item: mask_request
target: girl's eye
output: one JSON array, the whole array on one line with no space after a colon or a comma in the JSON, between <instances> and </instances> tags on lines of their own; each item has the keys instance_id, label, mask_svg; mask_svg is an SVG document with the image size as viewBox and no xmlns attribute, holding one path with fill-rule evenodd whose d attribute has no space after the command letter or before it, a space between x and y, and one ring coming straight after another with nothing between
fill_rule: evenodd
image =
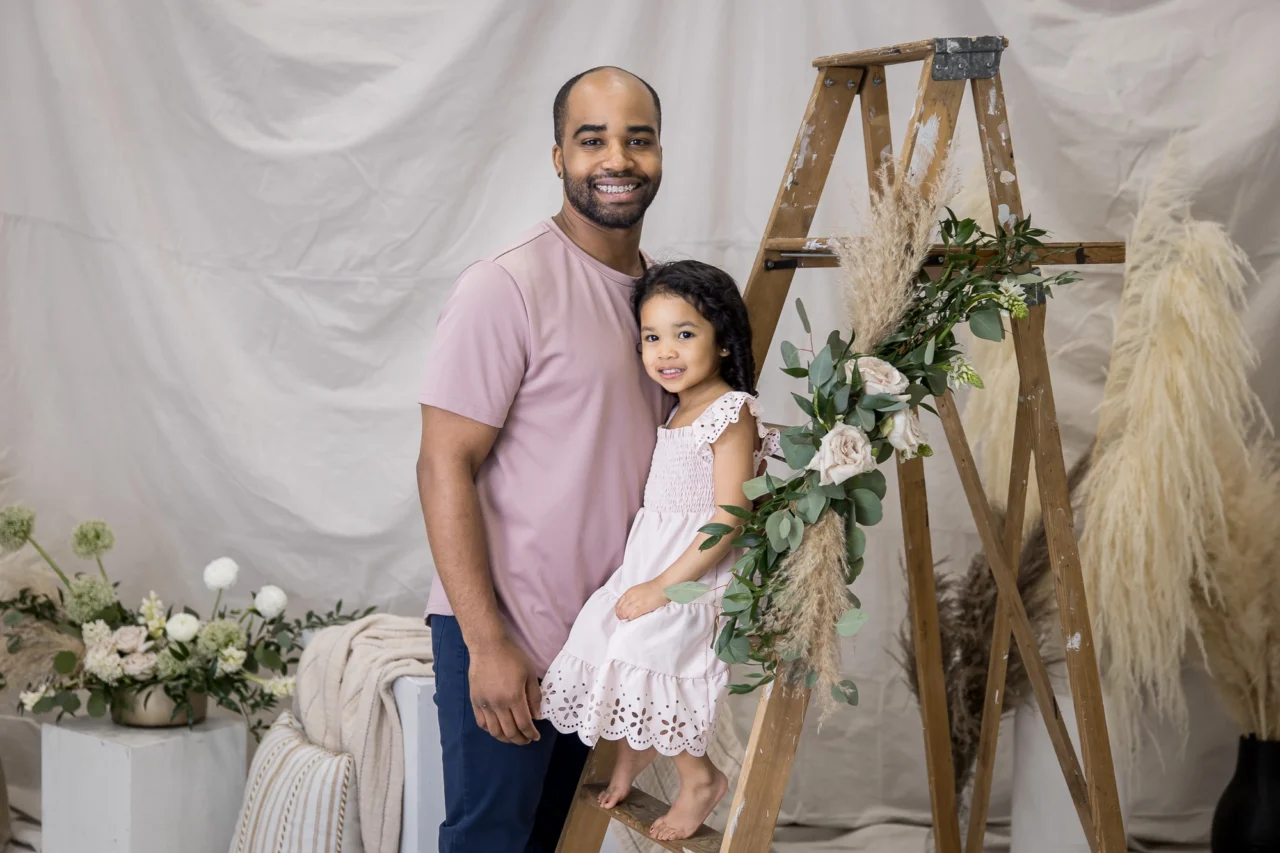
<instances>
[{"instance_id":1,"label":"girl's eye","mask_svg":"<svg viewBox=\"0 0 1280 853\"><path fill-rule=\"evenodd\" d=\"M687 331L683 331L679 334L681 339L690 339L695 335L691 332Z\"/></svg>"},{"instance_id":2,"label":"girl's eye","mask_svg":"<svg viewBox=\"0 0 1280 853\"><path fill-rule=\"evenodd\" d=\"M657 341L657 336L651 334L644 337L644 342L652 343Z\"/></svg>"}]
</instances>

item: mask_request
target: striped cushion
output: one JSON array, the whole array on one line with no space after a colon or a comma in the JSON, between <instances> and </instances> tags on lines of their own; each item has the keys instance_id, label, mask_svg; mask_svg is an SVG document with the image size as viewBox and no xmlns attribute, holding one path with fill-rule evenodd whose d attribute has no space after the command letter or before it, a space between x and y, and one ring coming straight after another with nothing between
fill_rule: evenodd
<instances>
[{"instance_id":1,"label":"striped cushion","mask_svg":"<svg viewBox=\"0 0 1280 853\"><path fill-rule=\"evenodd\" d=\"M230 853L357 853L362 850L355 794L354 758L350 755L332 752L310 743L292 714L286 711L273 724L259 746L252 763L238 822Z\"/></svg>"}]
</instances>

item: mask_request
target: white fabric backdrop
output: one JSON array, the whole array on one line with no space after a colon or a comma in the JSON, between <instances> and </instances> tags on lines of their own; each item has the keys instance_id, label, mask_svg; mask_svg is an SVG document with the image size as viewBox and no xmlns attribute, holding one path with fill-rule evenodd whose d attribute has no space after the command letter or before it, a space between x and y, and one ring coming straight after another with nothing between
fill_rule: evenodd
<instances>
[{"instance_id":1,"label":"white fabric backdrop","mask_svg":"<svg viewBox=\"0 0 1280 853\"><path fill-rule=\"evenodd\" d=\"M564 79L594 64L615 63L645 76L664 97L665 184L647 222L645 246L657 256L698 256L745 279L813 80L814 56L941 35L1003 33L1013 42L1002 63L1025 201L1037 220L1062 239L1123 239L1142 177L1171 132L1189 130L1201 215L1223 221L1253 257L1264 283L1252 292L1248 323L1268 363L1280 356L1280 214L1277 210L1280 98L1265 94L1280 8L1266 0L1072 0L861 3L809 2L306 2L11 0L0 5L0 503L21 499L37 509L42 537L70 561L65 536L76 519L106 517L120 540L108 562L130 600L150 590L208 609L198 572L208 559L229 554L243 565L242 594L270 580L307 607L345 601L420 613L432 571L412 474L418 436L417 383L436 314L456 272L558 207L560 193L549 161L551 97ZM880 819L921 819L927 812L917 715L890 655L905 605L893 495L859 590L873 615L851 658L864 703L805 740L790 799L791 818L839 827ZM1054 367L1068 457L1084 446L1100 391L1119 276L1097 272L1052 303L1050 347L1073 342ZM964 560L977 544L946 455L929 463L936 554ZM853 120L814 233L848 227L865 192L860 132ZM814 316L836 316L830 273L803 273L796 281ZM891 68L890 93L899 136L919 72ZM785 378L772 371L762 389L772 420L792 420ZM1280 384L1264 372L1258 386L1273 416L1280 414ZM788 315L781 333L800 331Z\"/></svg>"}]
</instances>

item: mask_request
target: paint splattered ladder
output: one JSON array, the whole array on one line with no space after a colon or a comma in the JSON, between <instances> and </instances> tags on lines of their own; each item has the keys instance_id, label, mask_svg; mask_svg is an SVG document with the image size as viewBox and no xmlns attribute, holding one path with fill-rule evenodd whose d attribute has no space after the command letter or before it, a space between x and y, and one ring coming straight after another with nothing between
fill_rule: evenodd
<instances>
[{"instance_id":1,"label":"paint splattered ladder","mask_svg":"<svg viewBox=\"0 0 1280 853\"><path fill-rule=\"evenodd\" d=\"M968 853L981 853L1002 704L1007 650L1016 639L1071 794L1093 853L1123 853L1125 846L1096 660L1085 599L1043 335L1046 306L1031 305L1028 318L1011 322L1021 378L1005 526L998 531L950 393L937 399L938 411L1000 593L967 843ZM998 37L936 39L816 59L818 76L744 293L754 331L756 369L762 369L796 269L838 265L826 239L809 237L809 230L854 100L860 103L868 176L873 188L883 174L892 183L895 171L922 187L938 181L945 153L950 147L966 85L972 87L993 214L1000 223L1023 215L999 68L1006 40ZM961 853L922 458L897 463L936 851ZM684 853L768 853L803 723L809 693L802 686L775 683L762 694L724 835L704 826L692 839L655 844ZM1028 472L1034 452L1064 636L1072 639L1066 655L1073 699L1082 734L1083 771L1060 714L1034 634L1018 592L1014 570L1025 508ZM611 819L644 834L667 805L638 791L616 809L600 810L594 798L610 776L617 745L601 741L589 759L558 848L559 853L598 852ZM901 157L894 161L884 66L923 61L919 92ZM1124 263L1123 243L1049 243L1036 252L1043 264ZM945 251L938 245L925 264L938 267Z\"/></svg>"}]
</instances>

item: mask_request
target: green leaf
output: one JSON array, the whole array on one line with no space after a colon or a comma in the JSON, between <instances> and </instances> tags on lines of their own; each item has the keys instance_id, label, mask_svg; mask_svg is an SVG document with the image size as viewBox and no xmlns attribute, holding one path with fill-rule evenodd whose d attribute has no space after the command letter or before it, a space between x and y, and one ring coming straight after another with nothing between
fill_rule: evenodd
<instances>
[{"instance_id":1,"label":"green leaf","mask_svg":"<svg viewBox=\"0 0 1280 853\"><path fill-rule=\"evenodd\" d=\"M783 341L781 345L781 350L784 362L787 368L798 368L802 367L800 360L799 353L796 347L788 341Z\"/></svg>"},{"instance_id":2,"label":"green leaf","mask_svg":"<svg viewBox=\"0 0 1280 853\"><path fill-rule=\"evenodd\" d=\"M709 550L717 546L724 537L720 535L714 535L709 537L701 543L699 550L704 551Z\"/></svg>"},{"instance_id":3,"label":"green leaf","mask_svg":"<svg viewBox=\"0 0 1280 853\"><path fill-rule=\"evenodd\" d=\"M855 707L858 703L858 689L852 680L844 680L837 684L833 684L831 690L833 698L837 701L846 703Z\"/></svg>"},{"instance_id":4,"label":"green leaf","mask_svg":"<svg viewBox=\"0 0 1280 853\"><path fill-rule=\"evenodd\" d=\"M894 411L903 408L905 403L893 395L880 394L864 396L859 402L859 406L864 409L879 411Z\"/></svg>"},{"instance_id":5,"label":"green leaf","mask_svg":"<svg viewBox=\"0 0 1280 853\"><path fill-rule=\"evenodd\" d=\"M805 523L799 518L795 518L789 534L789 547L793 552L799 549L802 542Z\"/></svg>"},{"instance_id":6,"label":"green leaf","mask_svg":"<svg viewBox=\"0 0 1280 853\"><path fill-rule=\"evenodd\" d=\"M55 696L44 696L33 705L32 712L36 714L46 713L55 707Z\"/></svg>"},{"instance_id":7,"label":"green leaf","mask_svg":"<svg viewBox=\"0 0 1280 853\"><path fill-rule=\"evenodd\" d=\"M854 421L853 425L857 426L865 432L871 432L875 427L875 417L873 413L863 408L860 405L854 409Z\"/></svg>"},{"instance_id":8,"label":"green leaf","mask_svg":"<svg viewBox=\"0 0 1280 853\"><path fill-rule=\"evenodd\" d=\"M707 584L699 582L686 582L665 587L663 591L667 598L675 603L684 604L690 603L708 592L710 588Z\"/></svg>"},{"instance_id":9,"label":"green leaf","mask_svg":"<svg viewBox=\"0 0 1280 853\"><path fill-rule=\"evenodd\" d=\"M790 531L790 523L789 514L783 510L772 513L766 522L766 533L769 539L770 547L775 551L780 553L786 550L788 545L787 536ZM785 520L787 524L787 532L782 532L782 525Z\"/></svg>"},{"instance_id":10,"label":"green leaf","mask_svg":"<svg viewBox=\"0 0 1280 853\"><path fill-rule=\"evenodd\" d=\"M866 544L866 534L854 521L850 521L848 525L847 536L847 553L850 563L862 557L865 552Z\"/></svg>"},{"instance_id":11,"label":"green leaf","mask_svg":"<svg viewBox=\"0 0 1280 853\"><path fill-rule=\"evenodd\" d=\"M734 532L736 528L730 526L722 523L709 523L699 528L699 532L714 536L723 536Z\"/></svg>"},{"instance_id":12,"label":"green leaf","mask_svg":"<svg viewBox=\"0 0 1280 853\"><path fill-rule=\"evenodd\" d=\"M846 385L842 385L836 391L834 397L834 406L837 414L844 414L848 409L852 390L850 386Z\"/></svg>"},{"instance_id":13,"label":"green leaf","mask_svg":"<svg viewBox=\"0 0 1280 853\"><path fill-rule=\"evenodd\" d=\"M739 635L730 640L718 658L730 664L743 664L748 662L750 658L750 642L747 636Z\"/></svg>"},{"instance_id":14,"label":"green leaf","mask_svg":"<svg viewBox=\"0 0 1280 853\"><path fill-rule=\"evenodd\" d=\"M880 446L875 455L875 459L877 463L883 463L889 459L893 454L894 450L887 442Z\"/></svg>"},{"instance_id":15,"label":"green leaf","mask_svg":"<svg viewBox=\"0 0 1280 853\"><path fill-rule=\"evenodd\" d=\"M834 330L829 334L827 345L831 352L834 361L839 358L839 354L844 352L845 346L844 342L838 330Z\"/></svg>"},{"instance_id":16,"label":"green leaf","mask_svg":"<svg viewBox=\"0 0 1280 853\"><path fill-rule=\"evenodd\" d=\"M754 600L750 593L737 593L732 595L725 595L723 603L723 612L727 614L741 612L750 609Z\"/></svg>"},{"instance_id":17,"label":"green leaf","mask_svg":"<svg viewBox=\"0 0 1280 853\"><path fill-rule=\"evenodd\" d=\"M806 378L809 374L808 369L803 367L797 367L795 368L782 368L784 373L790 376L798 378Z\"/></svg>"},{"instance_id":18,"label":"green leaf","mask_svg":"<svg viewBox=\"0 0 1280 853\"><path fill-rule=\"evenodd\" d=\"M283 671L283 662L278 653L274 650L264 646L260 648L265 649L265 654L258 656L260 661L266 666L277 671Z\"/></svg>"},{"instance_id":19,"label":"green leaf","mask_svg":"<svg viewBox=\"0 0 1280 853\"><path fill-rule=\"evenodd\" d=\"M101 692L96 691L91 694L88 702L87 709L89 716L95 718L99 718L105 715L107 708L105 697Z\"/></svg>"},{"instance_id":20,"label":"green leaf","mask_svg":"<svg viewBox=\"0 0 1280 853\"><path fill-rule=\"evenodd\" d=\"M743 484L744 495L750 500L756 500L770 494L772 490L771 487L772 479L766 474L748 481Z\"/></svg>"},{"instance_id":21,"label":"green leaf","mask_svg":"<svg viewBox=\"0 0 1280 853\"><path fill-rule=\"evenodd\" d=\"M77 658L74 652L64 650L59 652L54 658L54 668L57 673L64 675L70 674L75 668L77 662Z\"/></svg>"},{"instance_id":22,"label":"green leaf","mask_svg":"<svg viewBox=\"0 0 1280 853\"><path fill-rule=\"evenodd\" d=\"M731 505L720 505L719 508L738 518L749 519L754 518L754 514L750 509L730 504ZM732 532L733 528L731 528L725 532Z\"/></svg>"},{"instance_id":23,"label":"green leaf","mask_svg":"<svg viewBox=\"0 0 1280 853\"><path fill-rule=\"evenodd\" d=\"M73 693L69 691L64 691L57 694L54 701L67 713L75 713L81 706L81 700Z\"/></svg>"},{"instance_id":24,"label":"green leaf","mask_svg":"<svg viewBox=\"0 0 1280 853\"><path fill-rule=\"evenodd\" d=\"M809 524L815 524L827 506L828 500L827 496L818 491L809 491L797 504L796 509L802 519Z\"/></svg>"},{"instance_id":25,"label":"green leaf","mask_svg":"<svg viewBox=\"0 0 1280 853\"><path fill-rule=\"evenodd\" d=\"M733 636L735 625L735 621L730 618L726 623L718 635L715 644L715 650L718 656L726 650L730 641Z\"/></svg>"},{"instance_id":26,"label":"green leaf","mask_svg":"<svg viewBox=\"0 0 1280 853\"><path fill-rule=\"evenodd\" d=\"M883 473L877 469L852 477L849 483L853 488L869 490L875 494L877 498L883 500L887 492L887 482Z\"/></svg>"},{"instance_id":27,"label":"green leaf","mask_svg":"<svg viewBox=\"0 0 1280 853\"><path fill-rule=\"evenodd\" d=\"M822 389L834 378L834 366L831 352L829 347L824 347L817 355L809 367L810 381L815 388Z\"/></svg>"},{"instance_id":28,"label":"green leaf","mask_svg":"<svg viewBox=\"0 0 1280 853\"><path fill-rule=\"evenodd\" d=\"M836 484L832 483L819 486L818 491L831 500L844 500L847 496L844 484Z\"/></svg>"},{"instance_id":29,"label":"green leaf","mask_svg":"<svg viewBox=\"0 0 1280 853\"><path fill-rule=\"evenodd\" d=\"M925 386L918 383L913 383L907 388L908 400L908 405L914 407L919 405L931 392Z\"/></svg>"},{"instance_id":30,"label":"green leaf","mask_svg":"<svg viewBox=\"0 0 1280 853\"><path fill-rule=\"evenodd\" d=\"M22 622L24 617L23 612L16 610L11 610L7 612L3 618L3 623L7 626L12 627L16 626Z\"/></svg>"},{"instance_id":31,"label":"green leaf","mask_svg":"<svg viewBox=\"0 0 1280 853\"><path fill-rule=\"evenodd\" d=\"M932 364L936 348L936 338L930 338L926 344L923 358L924 364Z\"/></svg>"},{"instance_id":32,"label":"green leaf","mask_svg":"<svg viewBox=\"0 0 1280 853\"><path fill-rule=\"evenodd\" d=\"M851 608L843 614L836 624L836 628L839 635L843 637L850 637L855 635L862 627L868 618L866 613L860 609L856 608Z\"/></svg>"},{"instance_id":33,"label":"green leaf","mask_svg":"<svg viewBox=\"0 0 1280 853\"><path fill-rule=\"evenodd\" d=\"M865 563L864 558L860 557L850 562L846 578L846 582L850 584L854 583L860 575L864 567Z\"/></svg>"},{"instance_id":34,"label":"green leaf","mask_svg":"<svg viewBox=\"0 0 1280 853\"><path fill-rule=\"evenodd\" d=\"M794 519L787 513L783 513L778 528L779 537L783 539L789 538L792 528Z\"/></svg>"},{"instance_id":35,"label":"green leaf","mask_svg":"<svg viewBox=\"0 0 1280 853\"><path fill-rule=\"evenodd\" d=\"M864 526L873 526L881 520L883 513L883 508L880 498L874 493L867 489L854 489L851 495L855 508L857 523Z\"/></svg>"},{"instance_id":36,"label":"green leaf","mask_svg":"<svg viewBox=\"0 0 1280 853\"><path fill-rule=\"evenodd\" d=\"M803 412L810 418L816 417L816 411L811 400L805 396L792 392L792 395Z\"/></svg>"},{"instance_id":37,"label":"green leaf","mask_svg":"<svg viewBox=\"0 0 1280 853\"><path fill-rule=\"evenodd\" d=\"M784 435L781 440L781 446L788 466L797 471L804 470L816 454L817 450L810 437L800 438Z\"/></svg>"},{"instance_id":38,"label":"green leaf","mask_svg":"<svg viewBox=\"0 0 1280 853\"><path fill-rule=\"evenodd\" d=\"M947 373L939 368L930 368L926 373L926 382L931 393L935 396L941 397L947 392Z\"/></svg>"},{"instance_id":39,"label":"green leaf","mask_svg":"<svg viewBox=\"0 0 1280 853\"><path fill-rule=\"evenodd\" d=\"M806 676L805 684L806 688L812 690L816 685L818 678L818 673L814 670L810 670Z\"/></svg>"},{"instance_id":40,"label":"green leaf","mask_svg":"<svg viewBox=\"0 0 1280 853\"><path fill-rule=\"evenodd\" d=\"M795 302L796 308L801 320L805 332L811 334L812 332L811 327L807 313L801 300L798 297Z\"/></svg>"},{"instance_id":41,"label":"green leaf","mask_svg":"<svg viewBox=\"0 0 1280 853\"><path fill-rule=\"evenodd\" d=\"M971 314L969 320L969 326L974 335L980 338L998 342L1003 340L1004 331L1001 316L997 310L991 309L984 309Z\"/></svg>"},{"instance_id":42,"label":"green leaf","mask_svg":"<svg viewBox=\"0 0 1280 853\"><path fill-rule=\"evenodd\" d=\"M9 655L15 655L21 647L22 641L20 635L14 634L8 636L6 643L6 650Z\"/></svg>"}]
</instances>

